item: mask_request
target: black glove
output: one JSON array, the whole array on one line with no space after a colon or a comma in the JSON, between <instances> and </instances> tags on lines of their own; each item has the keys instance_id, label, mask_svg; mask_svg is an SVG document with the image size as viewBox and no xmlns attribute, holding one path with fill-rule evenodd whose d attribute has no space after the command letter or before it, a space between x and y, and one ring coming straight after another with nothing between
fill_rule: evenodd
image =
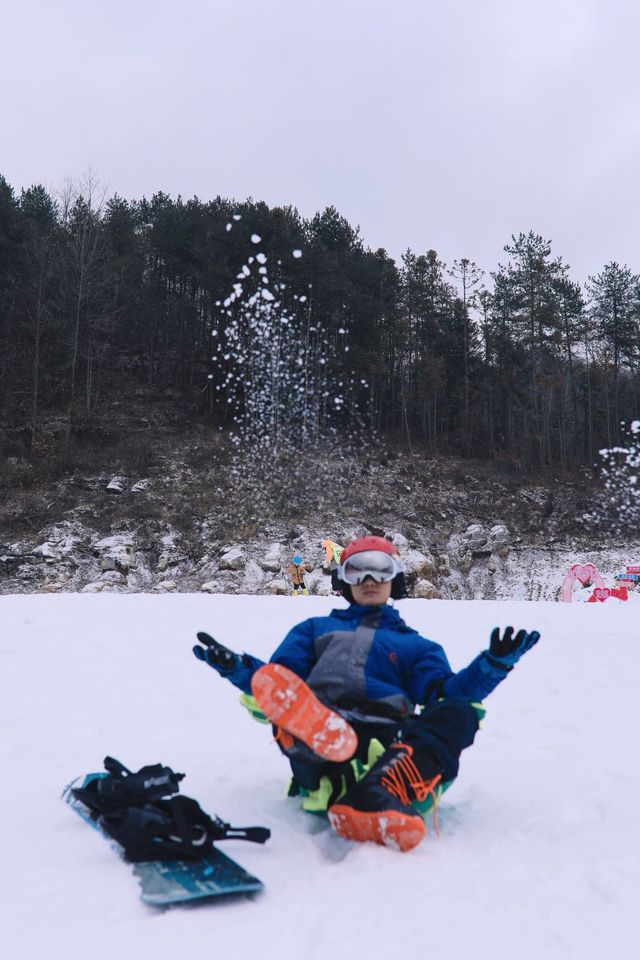
<instances>
[{"instance_id":1,"label":"black glove","mask_svg":"<svg viewBox=\"0 0 640 960\"><path fill-rule=\"evenodd\" d=\"M241 667L243 663L242 657L224 646L205 632L197 632L198 639L203 646L193 646L193 653L198 659L205 662L223 676L233 673Z\"/></svg>"},{"instance_id":2,"label":"black glove","mask_svg":"<svg viewBox=\"0 0 640 960\"><path fill-rule=\"evenodd\" d=\"M486 653L487 658L492 664L508 671L512 669L524 653L531 649L539 641L540 633L536 631L529 632L521 628L514 636L514 628L510 626L504 629L504 634L500 637L500 628L494 628L491 634L489 649Z\"/></svg>"}]
</instances>

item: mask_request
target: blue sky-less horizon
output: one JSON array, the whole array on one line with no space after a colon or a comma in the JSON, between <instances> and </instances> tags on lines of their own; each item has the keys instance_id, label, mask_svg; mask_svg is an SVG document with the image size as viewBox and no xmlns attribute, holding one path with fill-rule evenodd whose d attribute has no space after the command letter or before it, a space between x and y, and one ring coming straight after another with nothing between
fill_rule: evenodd
<instances>
[{"instance_id":1,"label":"blue sky-less horizon","mask_svg":"<svg viewBox=\"0 0 640 960\"><path fill-rule=\"evenodd\" d=\"M52 189L93 169L111 191L132 200L159 191L207 200L219 195L296 207L305 218L332 204L359 229L366 246L383 247L397 260L408 247L419 253L433 247L446 262L468 256L488 272L507 259L502 248L514 234L532 229L553 242L553 252L570 264L572 278L583 281L612 259L640 271L636 226L640 211L637 178L640 147L636 53L640 8L633 0L483 0L463 0L447 5L429 0L224 0L95 0L20 0L3 8L2 106L0 110L0 171L16 190L40 182Z\"/></svg>"}]
</instances>

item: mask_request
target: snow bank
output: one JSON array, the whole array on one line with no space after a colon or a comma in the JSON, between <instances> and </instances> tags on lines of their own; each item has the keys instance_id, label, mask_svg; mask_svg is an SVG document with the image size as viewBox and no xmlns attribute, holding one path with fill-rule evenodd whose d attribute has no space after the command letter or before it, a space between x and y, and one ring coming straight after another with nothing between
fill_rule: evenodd
<instances>
[{"instance_id":1,"label":"snow bank","mask_svg":"<svg viewBox=\"0 0 640 960\"><path fill-rule=\"evenodd\" d=\"M181 595L74 595L1 597L1 679L4 860L0 923L7 957L85 959L196 956L350 960L354 957L520 958L629 956L637 932L638 832L634 799L639 795L637 679L640 655L637 605L402 600L401 613L410 624L444 645L455 668L463 666L486 643L492 626L510 624L542 630L542 640L487 702L488 714L474 746L463 757L461 776L440 804L440 838L431 833L420 847L406 856L373 846L349 845L283 797L288 771L265 726L254 723L238 705L235 691L190 654L196 630L206 630L232 646L266 657L293 623L336 606L336 599ZM253 898L159 911L141 904L135 879L102 838L85 827L58 799L63 786L76 775L98 768L109 752L131 767L161 761L188 775L181 788L210 811L239 824L265 824L273 831L265 848L230 842L223 848L266 882L266 892Z\"/></svg>"}]
</instances>

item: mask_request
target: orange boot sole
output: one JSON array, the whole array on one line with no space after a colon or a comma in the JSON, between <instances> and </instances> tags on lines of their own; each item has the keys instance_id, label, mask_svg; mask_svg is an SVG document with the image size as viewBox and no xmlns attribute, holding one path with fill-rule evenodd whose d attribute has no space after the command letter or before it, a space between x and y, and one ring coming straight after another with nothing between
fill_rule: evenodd
<instances>
[{"instance_id":1,"label":"orange boot sole","mask_svg":"<svg viewBox=\"0 0 640 960\"><path fill-rule=\"evenodd\" d=\"M302 742L320 757L333 762L340 762L350 759L355 753L357 746L357 737L352 727L339 715L322 704L304 681L282 664L269 663L257 670L251 681L252 693L268 720Z\"/></svg>"},{"instance_id":2,"label":"orange boot sole","mask_svg":"<svg viewBox=\"0 0 640 960\"><path fill-rule=\"evenodd\" d=\"M418 815L410 815L394 810L375 812L360 811L346 805L336 804L328 810L328 818L335 832L346 839L358 842L373 842L405 853L417 846L424 838L427 831L423 819Z\"/></svg>"}]
</instances>

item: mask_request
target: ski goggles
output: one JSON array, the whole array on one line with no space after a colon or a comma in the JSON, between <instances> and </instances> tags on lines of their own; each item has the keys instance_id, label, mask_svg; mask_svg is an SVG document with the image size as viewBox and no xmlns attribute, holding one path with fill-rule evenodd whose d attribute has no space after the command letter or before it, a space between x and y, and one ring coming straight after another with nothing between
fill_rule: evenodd
<instances>
[{"instance_id":1,"label":"ski goggles","mask_svg":"<svg viewBox=\"0 0 640 960\"><path fill-rule=\"evenodd\" d=\"M377 582L387 582L393 580L396 575L404 571L399 561L392 555L379 551L371 550L354 554L338 567L338 579L351 585L361 584L368 576Z\"/></svg>"}]
</instances>

